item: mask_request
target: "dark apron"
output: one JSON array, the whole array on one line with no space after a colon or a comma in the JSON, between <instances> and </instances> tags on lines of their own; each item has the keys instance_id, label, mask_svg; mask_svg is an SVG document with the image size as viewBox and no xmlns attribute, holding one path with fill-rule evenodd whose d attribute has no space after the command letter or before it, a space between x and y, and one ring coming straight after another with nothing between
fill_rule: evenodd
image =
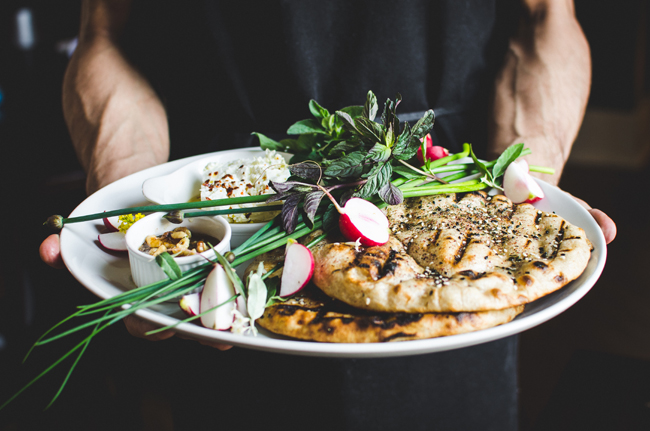
<instances>
[{"instance_id":1,"label":"dark apron","mask_svg":"<svg viewBox=\"0 0 650 431\"><path fill-rule=\"evenodd\" d=\"M507 47L507 37L515 27L517 11L512 1L321 1L240 1L232 2L136 2L123 42L126 54L150 81L167 107L173 158L231 148L257 145L250 132L280 135L295 121L311 117L306 104L312 97L331 112L344 106L364 104L367 90L374 91L380 103L400 92L403 100L398 109L399 118L413 124L425 110L433 108L438 119L432 133L436 142L454 152L470 141L480 154L486 143L488 98L495 75ZM329 359L273 354L240 349L223 352L192 346L197 352L187 376L200 387L173 398L174 421L179 429L213 425L246 429L281 426L286 429L454 429L515 430L517 426L517 338L511 338L449 352L384 359ZM176 358L189 359L181 352L169 352L170 367Z\"/></svg>"}]
</instances>

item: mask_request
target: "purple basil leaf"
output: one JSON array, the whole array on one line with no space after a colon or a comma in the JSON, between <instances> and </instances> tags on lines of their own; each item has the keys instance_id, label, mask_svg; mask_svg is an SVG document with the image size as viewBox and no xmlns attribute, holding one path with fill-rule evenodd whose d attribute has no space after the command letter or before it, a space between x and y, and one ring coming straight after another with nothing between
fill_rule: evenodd
<instances>
[{"instance_id":1,"label":"purple basil leaf","mask_svg":"<svg viewBox=\"0 0 650 431\"><path fill-rule=\"evenodd\" d=\"M403 196L402 191L391 183L389 182L381 188L378 192L379 195L382 200L390 205L396 205L402 203L404 199Z\"/></svg>"},{"instance_id":2,"label":"purple basil leaf","mask_svg":"<svg viewBox=\"0 0 650 431\"><path fill-rule=\"evenodd\" d=\"M308 218L313 224L315 216L321 201L325 194L323 191L318 190L318 191L311 192L306 194L303 208Z\"/></svg>"},{"instance_id":3,"label":"purple basil leaf","mask_svg":"<svg viewBox=\"0 0 650 431\"><path fill-rule=\"evenodd\" d=\"M293 233L296 227L299 213L298 209L298 205L303 198L305 194L298 193L291 195L286 198L281 212L282 222L283 229L288 233Z\"/></svg>"}]
</instances>

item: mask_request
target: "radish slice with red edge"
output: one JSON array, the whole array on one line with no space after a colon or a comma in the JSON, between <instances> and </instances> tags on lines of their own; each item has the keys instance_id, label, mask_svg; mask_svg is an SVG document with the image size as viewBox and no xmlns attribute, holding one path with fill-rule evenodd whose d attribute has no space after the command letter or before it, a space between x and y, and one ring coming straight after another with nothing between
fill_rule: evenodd
<instances>
[{"instance_id":1,"label":"radish slice with red edge","mask_svg":"<svg viewBox=\"0 0 650 431\"><path fill-rule=\"evenodd\" d=\"M504 194L514 203L533 203L539 201L544 197L544 193L539 185L528 172L528 164L523 165L517 162L512 162L505 171L503 181Z\"/></svg>"},{"instance_id":2,"label":"radish slice with red edge","mask_svg":"<svg viewBox=\"0 0 650 431\"><path fill-rule=\"evenodd\" d=\"M297 242L288 242L286 251L283 270L281 278L280 293L280 297L285 297L293 295L305 287L313 275L314 269L314 261L313 256L309 248Z\"/></svg>"},{"instance_id":3,"label":"radish slice with red edge","mask_svg":"<svg viewBox=\"0 0 650 431\"><path fill-rule=\"evenodd\" d=\"M342 233L349 241L358 241L365 246L373 246L382 245L389 241L389 223L387 218L383 212L376 206L370 202L360 198L352 198L347 201L342 210L343 211L339 219L339 226Z\"/></svg>"},{"instance_id":4,"label":"radish slice with red edge","mask_svg":"<svg viewBox=\"0 0 650 431\"><path fill-rule=\"evenodd\" d=\"M113 217L105 217L103 218L103 222L104 226L108 229L109 232L119 232L119 216L115 216Z\"/></svg>"},{"instance_id":5,"label":"radish slice with red edge","mask_svg":"<svg viewBox=\"0 0 650 431\"><path fill-rule=\"evenodd\" d=\"M121 232L109 232L107 233L99 234L98 239L101 245L105 248L112 251L127 251L127 247L125 238L125 234Z\"/></svg>"},{"instance_id":6,"label":"radish slice with red edge","mask_svg":"<svg viewBox=\"0 0 650 431\"><path fill-rule=\"evenodd\" d=\"M197 293L192 293L184 295L180 300L179 303L180 308L190 317L195 316L199 314L200 304L200 292L195 292Z\"/></svg>"},{"instance_id":7,"label":"radish slice with red edge","mask_svg":"<svg viewBox=\"0 0 650 431\"><path fill-rule=\"evenodd\" d=\"M224 269L220 264L216 264L214 268L207 276L204 287L201 293L200 308L200 313L208 312L201 316L201 322L206 328L221 330L227 330L231 328L235 317L233 311L236 307L236 301L225 302L235 295L235 289ZM224 304L217 308L211 309L219 304Z\"/></svg>"}]
</instances>

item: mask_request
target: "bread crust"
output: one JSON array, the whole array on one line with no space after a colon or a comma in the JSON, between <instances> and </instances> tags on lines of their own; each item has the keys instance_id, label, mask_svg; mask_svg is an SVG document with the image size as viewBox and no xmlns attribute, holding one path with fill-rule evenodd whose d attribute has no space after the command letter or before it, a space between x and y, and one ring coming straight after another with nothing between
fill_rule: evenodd
<instances>
[{"instance_id":1,"label":"bread crust","mask_svg":"<svg viewBox=\"0 0 650 431\"><path fill-rule=\"evenodd\" d=\"M388 243L377 247L359 247L349 243L319 243L313 250L315 261L314 282L325 294L358 308L382 312L424 313L433 312L467 312L505 309L528 303L559 289L581 275L588 263L592 247L583 230L554 214L543 213L529 204L514 204L504 196L488 197L483 191L462 195L450 194L407 199L403 204L388 207L387 213L393 233Z\"/></svg>"},{"instance_id":2,"label":"bread crust","mask_svg":"<svg viewBox=\"0 0 650 431\"><path fill-rule=\"evenodd\" d=\"M495 311L455 313L382 313L368 312L350 307L345 304L318 293L314 286L285 302L276 304L266 309L264 315L257 321L260 326L275 333L303 340L336 343L367 343L401 341L439 337L460 334L490 328L510 321L524 310L524 306Z\"/></svg>"}]
</instances>

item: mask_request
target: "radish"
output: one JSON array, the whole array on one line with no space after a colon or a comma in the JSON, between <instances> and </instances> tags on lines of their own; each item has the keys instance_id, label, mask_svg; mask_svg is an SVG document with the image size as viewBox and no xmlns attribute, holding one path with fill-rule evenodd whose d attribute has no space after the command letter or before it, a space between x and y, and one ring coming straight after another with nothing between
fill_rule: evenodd
<instances>
[{"instance_id":1,"label":"radish","mask_svg":"<svg viewBox=\"0 0 650 431\"><path fill-rule=\"evenodd\" d=\"M127 247L124 233L117 231L119 232L111 232L100 234L98 235L98 239L101 245L105 248L112 251L127 251Z\"/></svg>"},{"instance_id":2,"label":"radish","mask_svg":"<svg viewBox=\"0 0 650 431\"><path fill-rule=\"evenodd\" d=\"M544 196L542 189L528 172L528 163L522 164L513 161L508 167L505 172L503 180L503 187L505 195L514 203L533 203L541 200Z\"/></svg>"},{"instance_id":3,"label":"radish","mask_svg":"<svg viewBox=\"0 0 650 431\"><path fill-rule=\"evenodd\" d=\"M103 218L103 222L104 226L108 229L108 232L119 232L119 216L115 216L109 218L105 217Z\"/></svg>"},{"instance_id":4,"label":"radish","mask_svg":"<svg viewBox=\"0 0 650 431\"><path fill-rule=\"evenodd\" d=\"M337 209L341 215L339 219L339 226L342 233L349 241L358 241L365 246L373 246L382 245L389 241L389 223L384 213L375 205L363 199L357 198L351 198L346 203L342 209L336 204Z\"/></svg>"},{"instance_id":5,"label":"radish","mask_svg":"<svg viewBox=\"0 0 650 431\"><path fill-rule=\"evenodd\" d=\"M199 314L200 302L200 293L196 292L197 293L192 293L184 295L180 300L179 303L180 308L190 317L195 316Z\"/></svg>"},{"instance_id":6,"label":"radish","mask_svg":"<svg viewBox=\"0 0 650 431\"><path fill-rule=\"evenodd\" d=\"M285 297L293 295L302 289L310 280L314 271L314 261L313 256L309 248L299 243L290 241L287 245L285 256L284 265L281 280L280 293L280 297Z\"/></svg>"},{"instance_id":7,"label":"radish","mask_svg":"<svg viewBox=\"0 0 650 431\"><path fill-rule=\"evenodd\" d=\"M421 141L425 140L426 158L429 160L436 160L445 157L449 155L449 151L445 148L440 146L434 146L433 144L431 135L427 134ZM421 165L425 165L425 160L422 153L422 147L420 146L417 151L417 157Z\"/></svg>"},{"instance_id":8,"label":"radish","mask_svg":"<svg viewBox=\"0 0 650 431\"><path fill-rule=\"evenodd\" d=\"M236 294L234 286L221 265L217 264L207 277L201 294L200 303L200 312L205 313L201 317L201 321L204 326L211 329L224 330L230 329L234 320L234 316L233 311L236 307L236 301L232 301L225 303ZM217 308L211 309L220 304L224 304Z\"/></svg>"}]
</instances>

